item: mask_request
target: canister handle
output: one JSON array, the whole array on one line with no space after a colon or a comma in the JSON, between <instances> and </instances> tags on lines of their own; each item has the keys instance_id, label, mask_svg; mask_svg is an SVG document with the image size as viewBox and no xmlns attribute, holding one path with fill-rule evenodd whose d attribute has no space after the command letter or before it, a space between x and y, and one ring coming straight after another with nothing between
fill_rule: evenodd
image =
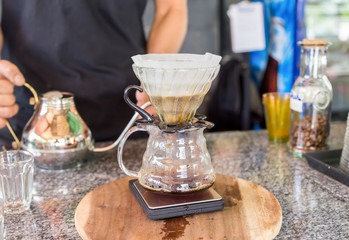
<instances>
[{"instance_id":1,"label":"canister handle","mask_svg":"<svg viewBox=\"0 0 349 240\"><path fill-rule=\"evenodd\" d=\"M323 111L326 110L329 104L331 99L328 91L322 91L324 90L320 91L319 91L314 95L313 100L315 109L319 111Z\"/></svg>"},{"instance_id":2,"label":"canister handle","mask_svg":"<svg viewBox=\"0 0 349 240\"><path fill-rule=\"evenodd\" d=\"M5 120L6 124L7 127L15 141L14 143L13 141L12 147L17 149L18 151L21 147L21 144L19 139L15 133L9 121L7 120ZM34 105L34 110L36 109L39 103L39 100L38 95L34 88L29 84L26 81L24 84L25 88L26 87L30 90L33 95L33 100L35 101L30 100L31 105ZM3 150L7 150L3 145Z\"/></svg>"},{"instance_id":3,"label":"canister handle","mask_svg":"<svg viewBox=\"0 0 349 240\"><path fill-rule=\"evenodd\" d=\"M143 131L147 132L147 129L145 128L141 125L137 125L137 126L132 127L124 136L119 144L118 149L117 157L118 159L118 163L120 167L125 174L129 176L136 177L138 177L138 172L130 170L129 170L124 166L122 156L124 145L129 136L135 132L139 131Z\"/></svg>"}]
</instances>

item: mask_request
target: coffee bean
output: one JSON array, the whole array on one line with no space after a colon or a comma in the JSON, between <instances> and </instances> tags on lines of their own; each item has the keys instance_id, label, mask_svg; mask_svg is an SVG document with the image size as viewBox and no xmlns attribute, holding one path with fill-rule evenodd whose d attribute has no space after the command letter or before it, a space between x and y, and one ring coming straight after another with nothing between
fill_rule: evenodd
<instances>
[{"instance_id":1,"label":"coffee bean","mask_svg":"<svg viewBox=\"0 0 349 240\"><path fill-rule=\"evenodd\" d=\"M290 144L294 147L296 146L300 148L304 148L306 150L314 150L322 148L326 146L326 140L328 136L328 119L325 115L318 114L314 116L305 116L301 119L297 121L293 124L293 127L290 138Z\"/></svg>"}]
</instances>

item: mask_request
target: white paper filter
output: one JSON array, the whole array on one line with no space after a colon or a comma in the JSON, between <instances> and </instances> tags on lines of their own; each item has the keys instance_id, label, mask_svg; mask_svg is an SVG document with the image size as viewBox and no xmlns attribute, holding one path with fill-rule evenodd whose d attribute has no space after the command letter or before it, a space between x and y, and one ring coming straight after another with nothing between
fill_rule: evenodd
<instances>
[{"instance_id":1,"label":"white paper filter","mask_svg":"<svg viewBox=\"0 0 349 240\"><path fill-rule=\"evenodd\" d=\"M200 105L205 95L208 91L219 70L221 57L213 54L206 53L205 55L191 54L155 54L137 55L131 58L134 60L133 69L137 77L141 82L143 88L148 95L152 104L157 112L161 120L169 123L184 122L189 121L193 116ZM158 97L167 97L160 101Z\"/></svg>"}]
</instances>

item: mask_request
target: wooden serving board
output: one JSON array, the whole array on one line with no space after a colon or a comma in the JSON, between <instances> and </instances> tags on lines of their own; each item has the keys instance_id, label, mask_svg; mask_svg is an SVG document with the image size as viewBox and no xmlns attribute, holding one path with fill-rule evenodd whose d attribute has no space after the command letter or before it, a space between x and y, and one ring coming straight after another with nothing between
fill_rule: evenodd
<instances>
[{"instance_id":1,"label":"wooden serving board","mask_svg":"<svg viewBox=\"0 0 349 240\"><path fill-rule=\"evenodd\" d=\"M156 221L148 219L135 198L129 189L128 182L131 178L123 178L98 187L89 193L82 199L77 208L75 214L75 225L78 232L84 240L110 240L114 239L127 240L155 239L168 240L178 239L199 240L212 239L216 240L245 239L273 239L280 231L282 219L282 213L281 208L276 198L267 190L251 182L238 178L218 174L214 187L217 192L223 197L225 206L222 211L207 213Z\"/></svg>"}]
</instances>

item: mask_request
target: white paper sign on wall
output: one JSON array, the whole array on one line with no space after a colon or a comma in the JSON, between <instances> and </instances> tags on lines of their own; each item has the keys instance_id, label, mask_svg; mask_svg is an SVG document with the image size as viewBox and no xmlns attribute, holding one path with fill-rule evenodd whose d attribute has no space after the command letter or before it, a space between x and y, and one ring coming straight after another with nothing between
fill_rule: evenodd
<instances>
[{"instance_id":1,"label":"white paper sign on wall","mask_svg":"<svg viewBox=\"0 0 349 240\"><path fill-rule=\"evenodd\" d=\"M263 2L251 2L243 1L237 4L231 4L227 13L230 19L232 51L236 53L249 52L253 51L264 50L266 46L265 39L264 17Z\"/></svg>"}]
</instances>

